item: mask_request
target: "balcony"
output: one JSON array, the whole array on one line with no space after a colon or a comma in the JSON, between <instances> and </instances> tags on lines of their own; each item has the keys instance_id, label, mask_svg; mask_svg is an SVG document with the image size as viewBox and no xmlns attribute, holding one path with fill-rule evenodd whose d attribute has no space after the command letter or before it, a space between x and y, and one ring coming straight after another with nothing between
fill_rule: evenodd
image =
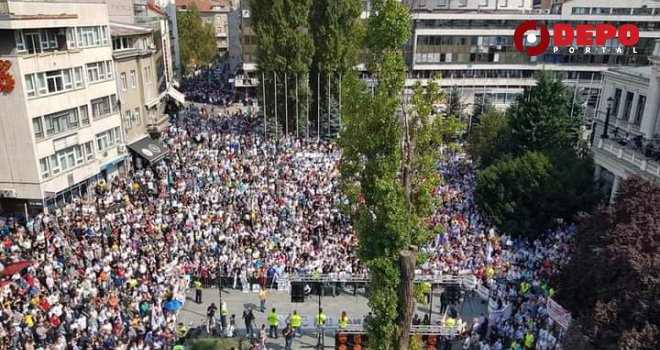
<instances>
[{"instance_id":1,"label":"balcony","mask_svg":"<svg viewBox=\"0 0 660 350\"><path fill-rule=\"evenodd\" d=\"M615 140L607 139L599 139L594 150L597 162L602 161L608 161L597 156L600 154L605 155L619 164L624 166L624 171L641 174L655 179L660 181L660 151L657 147L653 148L645 147L640 148L633 146L631 142L625 145L620 143Z\"/></svg>"}]
</instances>

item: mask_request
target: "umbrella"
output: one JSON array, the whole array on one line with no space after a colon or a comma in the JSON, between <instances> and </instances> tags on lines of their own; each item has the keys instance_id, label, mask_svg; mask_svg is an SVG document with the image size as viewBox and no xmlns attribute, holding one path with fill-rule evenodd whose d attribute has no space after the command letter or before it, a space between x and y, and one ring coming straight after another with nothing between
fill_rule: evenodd
<instances>
[{"instance_id":1,"label":"umbrella","mask_svg":"<svg viewBox=\"0 0 660 350\"><path fill-rule=\"evenodd\" d=\"M30 261L20 261L22 262L18 262L7 265L4 270L0 271L0 276L10 276L15 274L19 272L32 264L32 262Z\"/></svg>"},{"instance_id":2,"label":"umbrella","mask_svg":"<svg viewBox=\"0 0 660 350\"><path fill-rule=\"evenodd\" d=\"M165 302L164 302L162 306L163 310L168 311L175 311L179 309L183 306L182 302L181 302L177 300L170 300Z\"/></svg>"}]
</instances>

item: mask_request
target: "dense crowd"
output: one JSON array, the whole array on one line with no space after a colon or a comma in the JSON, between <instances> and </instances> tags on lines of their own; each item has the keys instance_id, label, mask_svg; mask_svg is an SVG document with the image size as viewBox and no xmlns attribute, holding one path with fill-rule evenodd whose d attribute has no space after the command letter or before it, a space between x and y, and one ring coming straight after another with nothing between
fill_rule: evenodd
<instances>
[{"instance_id":1,"label":"dense crowd","mask_svg":"<svg viewBox=\"0 0 660 350\"><path fill-rule=\"evenodd\" d=\"M355 255L357 244L349 219L337 209L348 201L338 190L340 152L332 142L289 139L265 140L256 133L260 123L248 116L217 114L215 109L189 107L180 113L180 121L163 137L170 154L160 164L111 179L97 196L78 198L54 214L41 214L24 226L10 219L0 221L0 269L14 262L29 260L32 266L9 278L0 291L0 349L165 349L176 339L176 301L184 302L190 275L213 281L219 271L222 276L235 276L234 281L261 280L288 273L364 273L364 267ZM470 270L489 288L498 307L510 311L491 321L487 315L472 321L464 340L464 349L553 349L556 342L554 327L545 310L545 301L553 292L547 282L566 258L574 226L559 225L534 242L503 236L481 218L472 199L475 184L473 164L460 153L449 153L438 169L445 181L434 193L443 203L428 220L429 225L445 228L425 250L432 256L420 269L425 272L450 274ZM208 94L201 100L214 99L223 92L204 88L205 83L185 81L199 87L192 95ZM96 206L99 196L105 213L100 221ZM206 84L215 85L212 77Z\"/></svg>"},{"instance_id":2,"label":"dense crowd","mask_svg":"<svg viewBox=\"0 0 660 350\"><path fill-rule=\"evenodd\" d=\"M186 92L186 99L193 102L222 106L229 106L234 103L241 102L245 102L245 93L241 94L230 81L231 74L227 69L227 65L218 63L208 67L204 67L197 71L187 78L183 80L180 86L182 90Z\"/></svg>"}]
</instances>

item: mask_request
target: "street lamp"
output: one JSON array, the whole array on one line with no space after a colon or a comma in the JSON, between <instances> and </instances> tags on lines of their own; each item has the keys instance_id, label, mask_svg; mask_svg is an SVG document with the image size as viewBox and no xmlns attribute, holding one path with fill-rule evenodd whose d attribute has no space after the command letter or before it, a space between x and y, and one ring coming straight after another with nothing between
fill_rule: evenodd
<instances>
[{"instance_id":1,"label":"street lamp","mask_svg":"<svg viewBox=\"0 0 660 350\"><path fill-rule=\"evenodd\" d=\"M610 96L607 100L607 107L605 123L603 132L601 136L601 138L606 139L609 137L608 134L609 121L610 117L612 102L615 100L611 97Z\"/></svg>"}]
</instances>

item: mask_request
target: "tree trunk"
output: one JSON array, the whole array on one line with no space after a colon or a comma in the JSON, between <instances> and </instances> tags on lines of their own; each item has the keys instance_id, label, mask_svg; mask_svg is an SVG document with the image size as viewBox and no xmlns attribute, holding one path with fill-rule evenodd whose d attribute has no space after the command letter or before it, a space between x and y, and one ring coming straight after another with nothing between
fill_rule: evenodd
<instances>
[{"instance_id":1,"label":"tree trunk","mask_svg":"<svg viewBox=\"0 0 660 350\"><path fill-rule=\"evenodd\" d=\"M399 297L398 302L399 316L398 325L401 331L398 343L397 350L408 350L409 346L410 336L415 303L414 296L414 277L416 254L415 249L410 249L401 251L399 259L401 274L401 279L399 287Z\"/></svg>"}]
</instances>

